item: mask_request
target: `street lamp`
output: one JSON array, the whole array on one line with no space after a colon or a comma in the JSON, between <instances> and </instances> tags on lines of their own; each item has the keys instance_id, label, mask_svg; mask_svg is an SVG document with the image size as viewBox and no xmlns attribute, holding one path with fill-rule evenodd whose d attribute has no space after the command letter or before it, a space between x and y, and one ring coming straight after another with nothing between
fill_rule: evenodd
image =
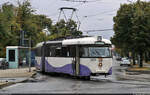
<instances>
[{"instance_id":1,"label":"street lamp","mask_svg":"<svg viewBox=\"0 0 150 95\"><path fill-rule=\"evenodd\" d=\"M43 51L42 56L42 71L44 74L45 70L45 50L46 40L46 36L50 35L50 32L48 30L47 25L45 29L43 29L43 33L45 33L45 38L43 38L44 42L42 48L42 53Z\"/></svg>"},{"instance_id":2,"label":"street lamp","mask_svg":"<svg viewBox=\"0 0 150 95\"><path fill-rule=\"evenodd\" d=\"M31 72L31 37L30 35L29 42L29 72Z\"/></svg>"}]
</instances>

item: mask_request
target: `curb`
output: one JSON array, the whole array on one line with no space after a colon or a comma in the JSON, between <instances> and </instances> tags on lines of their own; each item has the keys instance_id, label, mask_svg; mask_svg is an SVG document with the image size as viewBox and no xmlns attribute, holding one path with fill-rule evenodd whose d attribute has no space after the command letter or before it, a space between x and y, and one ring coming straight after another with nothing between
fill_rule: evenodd
<instances>
[{"instance_id":1,"label":"curb","mask_svg":"<svg viewBox=\"0 0 150 95\"><path fill-rule=\"evenodd\" d=\"M9 86L17 83L13 82L7 82L5 83L0 85L0 89L5 88L3 87Z\"/></svg>"},{"instance_id":2,"label":"curb","mask_svg":"<svg viewBox=\"0 0 150 95\"><path fill-rule=\"evenodd\" d=\"M36 72L35 72L29 77L34 77L36 74Z\"/></svg>"}]
</instances>

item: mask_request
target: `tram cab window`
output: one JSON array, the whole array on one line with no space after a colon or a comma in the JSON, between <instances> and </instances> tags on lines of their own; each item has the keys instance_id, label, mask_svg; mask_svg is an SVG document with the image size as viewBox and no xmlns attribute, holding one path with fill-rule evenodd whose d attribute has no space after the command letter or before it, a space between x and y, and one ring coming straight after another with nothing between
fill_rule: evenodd
<instances>
[{"instance_id":1,"label":"tram cab window","mask_svg":"<svg viewBox=\"0 0 150 95\"><path fill-rule=\"evenodd\" d=\"M80 50L80 56L83 57L111 57L111 52L109 48L110 47L82 47Z\"/></svg>"},{"instance_id":2,"label":"tram cab window","mask_svg":"<svg viewBox=\"0 0 150 95\"><path fill-rule=\"evenodd\" d=\"M110 51L108 47L90 47L89 50L89 57L110 57L111 56Z\"/></svg>"}]
</instances>

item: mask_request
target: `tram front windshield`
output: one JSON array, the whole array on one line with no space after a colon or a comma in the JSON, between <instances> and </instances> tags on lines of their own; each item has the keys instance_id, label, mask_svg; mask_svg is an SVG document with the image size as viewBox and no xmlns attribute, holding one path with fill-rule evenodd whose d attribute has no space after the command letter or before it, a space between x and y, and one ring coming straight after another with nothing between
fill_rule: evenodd
<instances>
[{"instance_id":1,"label":"tram front windshield","mask_svg":"<svg viewBox=\"0 0 150 95\"><path fill-rule=\"evenodd\" d=\"M108 47L85 47L81 48L81 52L80 50L81 54L81 57L111 57L111 55L110 48Z\"/></svg>"}]
</instances>

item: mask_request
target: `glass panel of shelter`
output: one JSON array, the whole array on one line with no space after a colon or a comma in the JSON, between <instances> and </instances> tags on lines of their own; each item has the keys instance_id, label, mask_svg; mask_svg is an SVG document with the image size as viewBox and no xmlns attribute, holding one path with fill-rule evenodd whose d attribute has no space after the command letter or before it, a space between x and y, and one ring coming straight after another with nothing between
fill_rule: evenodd
<instances>
[{"instance_id":1,"label":"glass panel of shelter","mask_svg":"<svg viewBox=\"0 0 150 95\"><path fill-rule=\"evenodd\" d=\"M9 61L14 62L15 62L15 50L9 50Z\"/></svg>"}]
</instances>

